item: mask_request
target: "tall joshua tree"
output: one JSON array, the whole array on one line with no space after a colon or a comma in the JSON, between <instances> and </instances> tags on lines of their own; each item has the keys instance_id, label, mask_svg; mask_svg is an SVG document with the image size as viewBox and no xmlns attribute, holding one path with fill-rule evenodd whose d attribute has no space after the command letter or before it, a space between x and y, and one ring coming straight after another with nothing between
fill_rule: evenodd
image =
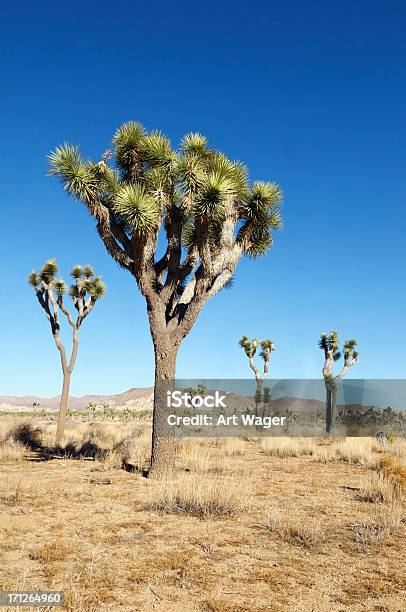
<instances>
[{"instance_id":1,"label":"tall joshua tree","mask_svg":"<svg viewBox=\"0 0 406 612\"><path fill-rule=\"evenodd\" d=\"M251 369L254 373L257 384L255 399L256 407L262 402L268 405L270 401L270 391L268 388L262 389L263 383L269 372L269 365L271 352L276 350L275 349L274 343L268 339L260 341L257 339L249 340L247 336L243 336L239 342L240 347L243 348L249 360L249 364ZM262 347L261 348L260 356L264 362L262 374L256 365L254 359L258 346ZM264 412L264 406L262 412Z\"/></svg>"},{"instance_id":2,"label":"tall joshua tree","mask_svg":"<svg viewBox=\"0 0 406 612\"><path fill-rule=\"evenodd\" d=\"M43 266L38 274L33 270L28 278L29 284L33 286L38 300L50 324L52 334L60 356L63 375L63 384L61 396L56 436L56 446L60 445L64 432L65 420L68 407L69 389L71 377L74 368L78 350L79 338L79 329L85 319L93 309L96 303L105 294L105 286L100 277L94 275L92 267L88 265L83 267L76 265L70 273L73 280L69 293L78 316L73 317L63 301L67 286L62 278L55 278L58 271L57 262L53 259L49 259ZM72 329L72 348L69 360L64 345L61 340L60 313L64 315Z\"/></svg>"},{"instance_id":3,"label":"tall joshua tree","mask_svg":"<svg viewBox=\"0 0 406 612\"><path fill-rule=\"evenodd\" d=\"M111 151L107 151L99 162L84 159L76 146L64 144L50 155L50 174L57 176L69 194L84 204L96 222L96 229L107 250L117 263L134 277L146 303L155 354L155 386L151 467L158 471L170 466L174 460L174 443L169 436L162 435L165 410L164 394L158 390L175 378L176 356L182 341L190 331L207 300L229 284L241 256L257 257L265 254L272 243L272 232L281 226L279 207L282 197L280 188L274 183L249 182L246 168L242 163L230 161L224 154L209 147L206 138L198 134L187 134L176 151L172 149L170 141L159 131L147 132L139 123L129 122L122 125L114 134Z\"/></svg>"},{"instance_id":4,"label":"tall joshua tree","mask_svg":"<svg viewBox=\"0 0 406 612\"><path fill-rule=\"evenodd\" d=\"M319 347L324 351L325 359L324 365L322 371L326 389L326 433L331 434L334 430L336 411L336 404L339 384L340 380L344 378L350 367L357 363L359 354L355 349L357 341L353 339L344 341L343 352L344 363L340 372L334 376L333 371L334 362L338 361L342 355L339 349L339 341L337 331L332 331L328 334L322 333L319 342Z\"/></svg>"}]
</instances>

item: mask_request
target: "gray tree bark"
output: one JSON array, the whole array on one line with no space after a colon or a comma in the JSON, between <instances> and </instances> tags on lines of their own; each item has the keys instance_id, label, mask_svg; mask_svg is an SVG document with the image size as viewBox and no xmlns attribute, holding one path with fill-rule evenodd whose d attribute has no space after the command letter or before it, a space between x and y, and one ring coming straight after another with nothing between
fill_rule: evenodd
<instances>
[{"instance_id":1,"label":"gray tree bark","mask_svg":"<svg viewBox=\"0 0 406 612\"><path fill-rule=\"evenodd\" d=\"M176 446L176 442L175 438L168 435L166 421L167 416L169 413L167 407L167 392L172 390L174 386L176 367L177 348L166 338L157 339L154 339L155 359L155 376L153 418L151 460L150 467L154 475L161 475L166 472L172 470L175 466Z\"/></svg>"}]
</instances>

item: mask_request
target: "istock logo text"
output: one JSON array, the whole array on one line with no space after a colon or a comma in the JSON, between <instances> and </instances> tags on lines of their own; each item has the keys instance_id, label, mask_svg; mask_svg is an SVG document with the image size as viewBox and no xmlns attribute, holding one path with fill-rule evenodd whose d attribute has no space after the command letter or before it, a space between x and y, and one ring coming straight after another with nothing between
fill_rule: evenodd
<instances>
[{"instance_id":1,"label":"istock logo text","mask_svg":"<svg viewBox=\"0 0 406 612\"><path fill-rule=\"evenodd\" d=\"M191 394L177 390L178 391L167 391L167 408L173 408L188 407L199 408L203 407L208 408L225 408L227 407L224 401L226 397L225 395L221 395L219 391L215 391L214 395L209 394L204 396L196 395L192 396Z\"/></svg>"}]
</instances>

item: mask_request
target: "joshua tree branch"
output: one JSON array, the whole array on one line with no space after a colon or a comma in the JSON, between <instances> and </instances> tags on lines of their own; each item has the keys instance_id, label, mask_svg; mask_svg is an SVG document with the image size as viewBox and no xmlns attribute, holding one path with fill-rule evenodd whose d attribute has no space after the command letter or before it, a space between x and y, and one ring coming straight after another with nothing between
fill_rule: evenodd
<instances>
[{"instance_id":1,"label":"joshua tree branch","mask_svg":"<svg viewBox=\"0 0 406 612\"><path fill-rule=\"evenodd\" d=\"M72 328L75 328L76 326L74 322L71 314L69 310L64 305L62 296L58 296L57 303L60 309L67 319Z\"/></svg>"},{"instance_id":2,"label":"joshua tree branch","mask_svg":"<svg viewBox=\"0 0 406 612\"><path fill-rule=\"evenodd\" d=\"M325 352L325 362L323 368L323 374L324 378L328 378L331 374L334 362L333 351L331 350L326 349Z\"/></svg>"},{"instance_id":3,"label":"joshua tree branch","mask_svg":"<svg viewBox=\"0 0 406 612\"><path fill-rule=\"evenodd\" d=\"M91 297L86 303L84 306L82 315L79 317L77 322L76 327L79 328L83 321L90 313L92 311L97 300L95 298Z\"/></svg>"},{"instance_id":4,"label":"joshua tree branch","mask_svg":"<svg viewBox=\"0 0 406 612\"><path fill-rule=\"evenodd\" d=\"M350 359L345 359L344 366L343 366L341 371L334 377L334 380L338 381L344 378L344 377L347 373L350 367L351 367L357 363L358 359L357 358L354 358Z\"/></svg>"},{"instance_id":5,"label":"joshua tree branch","mask_svg":"<svg viewBox=\"0 0 406 612\"><path fill-rule=\"evenodd\" d=\"M249 359L249 363L250 367L254 373L257 382L259 382L261 381L261 377L258 369L254 361L254 357L252 353L251 352L249 356L248 354Z\"/></svg>"},{"instance_id":6,"label":"joshua tree branch","mask_svg":"<svg viewBox=\"0 0 406 612\"><path fill-rule=\"evenodd\" d=\"M86 203L88 209L97 222L96 227L100 237L103 241L107 250L112 257L118 262L121 267L130 269L133 262L131 255L130 242L121 228L114 220L110 209L98 200L94 200ZM117 239L124 245L120 246Z\"/></svg>"},{"instance_id":7,"label":"joshua tree branch","mask_svg":"<svg viewBox=\"0 0 406 612\"><path fill-rule=\"evenodd\" d=\"M45 291L38 288L36 290L36 296L39 302L45 313L47 318L50 323L52 331L53 334L55 332L56 326L55 321L50 311L49 306L49 301L45 298L44 300L44 295Z\"/></svg>"},{"instance_id":8,"label":"joshua tree branch","mask_svg":"<svg viewBox=\"0 0 406 612\"><path fill-rule=\"evenodd\" d=\"M58 307L52 294L52 291L47 284L43 282L43 289L37 288L36 293L37 298L45 313L50 323L53 337L56 345L60 354L62 369L64 373L67 371L67 361L65 348L60 338L60 329L58 311ZM53 315L51 312L49 305L50 301L53 308ZM46 297L44 300L44 293Z\"/></svg>"}]
</instances>

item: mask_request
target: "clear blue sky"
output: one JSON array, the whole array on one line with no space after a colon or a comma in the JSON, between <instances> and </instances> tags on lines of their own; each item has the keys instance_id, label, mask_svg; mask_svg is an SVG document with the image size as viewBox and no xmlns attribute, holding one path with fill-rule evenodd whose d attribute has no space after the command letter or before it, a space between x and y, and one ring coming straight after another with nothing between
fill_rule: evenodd
<instances>
[{"instance_id":1,"label":"clear blue sky","mask_svg":"<svg viewBox=\"0 0 406 612\"><path fill-rule=\"evenodd\" d=\"M272 338L278 347L272 358L273 377L319 377L322 357L316 343L320 332L336 328L342 337L358 337L361 359L351 375L358 378L404 377L406 360L405 291L406 99L406 6L403 1L315 2L172 2L99 2L3 3L0 48L2 92L0 103L2 158L0 197L2 215L0 249L2 268L0 394L58 394L60 387L59 359L43 313L26 282L27 273L47 258L56 256L65 275L74 262L92 263L108 284L108 293L81 329L81 344L71 390L73 394L118 392L132 386L147 386L153 382L153 354L144 305L131 275L117 268L105 251L84 208L66 197L55 179L46 177L46 155L64 139L80 144L85 155L97 157L108 147L112 133L122 122L133 119L165 132L175 144L188 131L199 131L231 157L246 162L252 179L276 180L285 192L284 230L276 235L275 246L265 260L241 262L233 289L221 293L208 304L178 355L179 377L249 377L248 365L236 343L242 334Z\"/></svg>"}]
</instances>

